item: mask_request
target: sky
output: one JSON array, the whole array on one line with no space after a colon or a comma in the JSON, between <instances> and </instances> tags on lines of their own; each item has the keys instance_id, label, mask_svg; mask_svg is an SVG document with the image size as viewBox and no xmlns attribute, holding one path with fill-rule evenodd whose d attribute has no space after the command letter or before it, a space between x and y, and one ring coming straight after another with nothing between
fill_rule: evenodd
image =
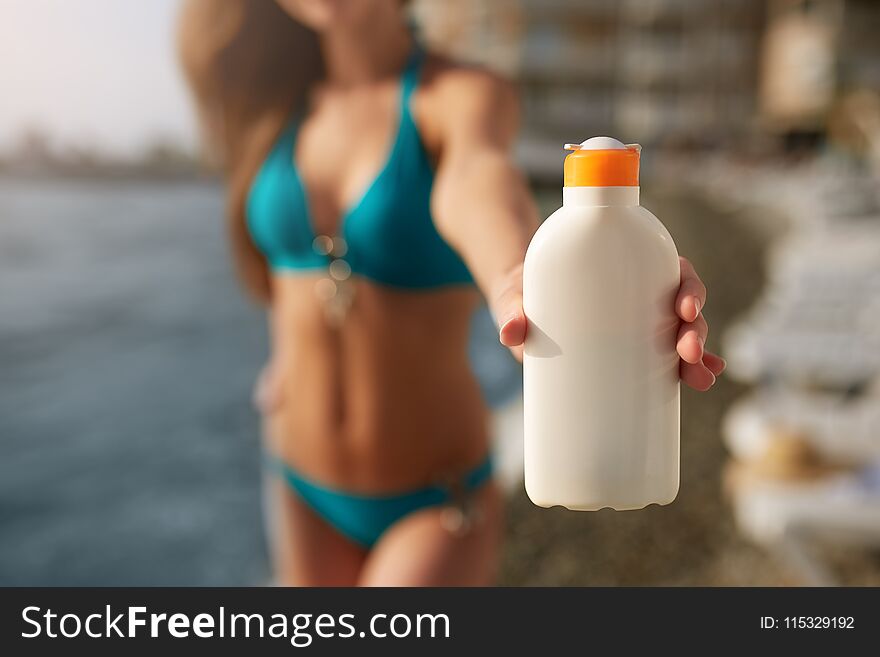
<instances>
[{"instance_id":1,"label":"sky","mask_svg":"<svg viewBox=\"0 0 880 657\"><path fill-rule=\"evenodd\" d=\"M190 99L175 58L175 20L181 0L0 0L0 152L13 146L26 129L39 129L51 135L56 146L86 146L105 154L124 157L135 156L147 144L158 139L172 141L188 149L195 148L198 135Z\"/></svg>"}]
</instances>

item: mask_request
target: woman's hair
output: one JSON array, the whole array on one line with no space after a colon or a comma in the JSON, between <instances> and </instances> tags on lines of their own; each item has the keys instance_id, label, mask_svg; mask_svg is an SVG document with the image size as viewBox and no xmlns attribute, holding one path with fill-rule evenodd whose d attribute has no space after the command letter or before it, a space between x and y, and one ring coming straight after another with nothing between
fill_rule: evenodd
<instances>
[{"instance_id":1,"label":"woman's hair","mask_svg":"<svg viewBox=\"0 0 880 657\"><path fill-rule=\"evenodd\" d=\"M213 155L219 158L228 178L228 214L233 257L246 290L262 301L268 301L271 293L266 262L250 239L245 222L245 204L250 183L267 151L296 105L302 101L308 89L322 74L322 62L316 35L294 20L272 0L185 0L179 23L179 51L185 73L197 102L202 125Z\"/></svg>"}]
</instances>

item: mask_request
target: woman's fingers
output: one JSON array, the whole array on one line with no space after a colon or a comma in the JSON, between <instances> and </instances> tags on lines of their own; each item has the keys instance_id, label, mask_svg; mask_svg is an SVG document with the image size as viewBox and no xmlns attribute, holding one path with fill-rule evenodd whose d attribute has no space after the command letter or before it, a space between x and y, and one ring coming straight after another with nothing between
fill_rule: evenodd
<instances>
[{"instance_id":1,"label":"woman's fingers","mask_svg":"<svg viewBox=\"0 0 880 657\"><path fill-rule=\"evenodd\" d=\"M700 363L703 358L704 352L704 347L708 332L708 327L706 321L702 315L698 315L695 321L688 323L682 323L678 333L676 347L679 356L685 361L692 364Z\"/></svg>"},{"instance_id":2,"label":"woman's fingers","mask_svg":"<svg viewBox=\"0 0 880 657\"><path fill-rule=\"evenodd\" d=\"M726 369L726 361L719 356L710 352L705 352L703 358L703 364L717 377Z\"/></svg>"},{"instance_id":3,"label":"woman's fingers","mask_svg":"<svg viewBox=\"0 0 880 657\"><path fill-rule=\"evenodd\" d=\"M499 333L499 338L501 343L509 348L514 357L522 363L523 357L524 344L527 327L527 322L522 309L521 297L518 306L511 306L510 312L506 321L500 326Z\"/></svg>"},{"instance_id":4,"label":"woman's fingers","mask_svg":"<svg viewBox=\"0 0 880 657\"><path fill-rule=\"evenodd\" d=\"M506 313L501 317L506 317L500 325L499 334L500 343L510 348L511 352L518 361L522 362L523 358L523 344L525 340L527 326L527 322L522 307L522 298L520 294L518 300L512 300L508 303Z\"/></svg>"},{"instance_id":5,"label":"woman's fingers","mask_svg":"<svg viewBox=\"0 0 880 657\"><path fill-rule=\"evenodd\" d=\"M689 363L685 361L680 361L680 379L687 385L699 391L706 391L715 383L716 377L702 362L696 363Z\"/></svg>"},{"instance_id":6,"label":"woman's fingers","mask_svg":"<svg viewBox=\"0 0 880 657\"><path fill-rule=\"evenodd\" d=\"M705 351L704 347L708 332L708 325L701 312L706 300L706 289L687 258L680 258L682 280L676 303L677 314L684 320L678 332L676 349L681 359L680 374L682 381L691 387L701 391L708 390L726 367L725 361L717 355ZM492 296L491 309L498 325L500 342L511 349L514 356L521 361L523 356L523 346L527 331L527 322L522 305L522 271L520 267L508 274Z\"/></svg>"},{"instance_id":7,"label":"woman's fingers","mask_svg":"<svg viewBox=\"0 0 880 657\"><path fill-rule=\"evenodd\" d=\"M527 323L522 304L522 267L518 266L505 277L492 296L491 309L499 328L499 338L502 344L512 348L521 346L525 340L527 327ZM521 359L521 349L519 355Z\"/></svg>"},{"instance_id":8,"label":"woman's fingers","mask_svg":"<svg viewBox=\"0 0 880 657\"><path fill-rule=\"evenodd\" d=\"M680 256L681 281L675 304L676 310L681 319L687 322L694 322L699 315L706 302L706 287L700 279L689 260Z\"/></svg>"},{"instance_id":9,"label":"woman's fingers","mask_svg":"<svg viewBox=\"0 0 880 657\"><path fill-rule=\"evenodd\" d=\"M502 344L509 347L514 347L521 346L525 339L527 323L520 303L519 309L511 311L501 325L499 331L499 338Z\"/></svg>"},{"instance_id":10,"label":"woman's fingers","mask_svg":"<svg viewBox=\"0 0 880 657\"><path fill-rule=\"evenodd\" d=\"M710 352L704 352L701 362L695 363L690 363L683 360L680 363L680 377L683 382L693 388L699 391L705 391L712 387L716 381L716 377L720 375L726 367L726 361L722 358Z\"/></svg>"},{"instance_id":11,"label":"woman's fingers","mask_svg":"<svg viewBox=\"0 0 880 657\"><path fill-rule=\"evenodd\" d=\"M687 385L699 391L707 391L715 382L716 378L726 367L725 361L716 355L705 351L704 347L708 332L707 322L701 313L706 303L706 288L688 259L681 257L680 261L681 273L681 281L675 304L677 314L683 321L677 337L676 350L681 358L680 367L680 378Z\"/></svg>"}]
</instances>

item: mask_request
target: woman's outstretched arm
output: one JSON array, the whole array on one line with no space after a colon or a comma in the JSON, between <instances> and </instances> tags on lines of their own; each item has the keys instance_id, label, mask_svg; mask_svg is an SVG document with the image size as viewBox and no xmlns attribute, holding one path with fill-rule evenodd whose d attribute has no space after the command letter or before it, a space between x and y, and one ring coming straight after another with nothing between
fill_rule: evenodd
<instances>
[{"instance_id":1,"label":"woman's outstretched arm","mask_svg":"<svg viewBox=\"0 0 880 657\"><path fill-rule=\"evenodd\" d=\"M485 296L499 329L500 340L521 360L527 325L522 306L522 266L527 246L538 225L537 211L525 178L513 163L511 151L518 124L518 108L515 94L508 84L485 72L464 69L445 73L437 98L442 108L442 144L431 207L438 231L462 256ZM681 257L681 284L675 307L681 321L677 344L682 381L699 390L707 390L726 366L722 358L703 349L709 328L701 312L706 303L706 289L688 260Z\"/></svg>"},{"instance_id":2,"label":"woman's outstretched arm","mask_svg":"<svg viewBox=\"0 0 880 657\"><path fill-rule=\"evenodd\" d=\"M525 336L525 324L522 312L522 265L529 242L539 223L537 210L525 177L514 164L511 151L518 127L518 103L512 86L486 72L464 69L446 73L439 85L439 103L442 107L442 144L432 200L432 210L438 231L462 256L487 300L496 322L502 329L502 342L511 347L516 355L521 356L521 344Z\"/></svg>"}]
</instances>

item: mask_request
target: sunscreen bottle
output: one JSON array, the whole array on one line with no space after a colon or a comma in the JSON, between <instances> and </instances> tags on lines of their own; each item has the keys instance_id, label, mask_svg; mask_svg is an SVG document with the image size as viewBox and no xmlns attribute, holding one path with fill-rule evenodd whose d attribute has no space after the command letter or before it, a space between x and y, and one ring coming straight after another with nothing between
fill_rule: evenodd
<instances>
[{"instance_id":1,"label":"sunscreen bottle","mask_svg":"<svg viewBox=\"0 0 880 657\"><path fill-rule=\"evenodd\" d=\"M606 137L595 137L565 148L572 151L564 160L563 204L541 226L528 246L523 275L523 304L528 323L524 352L525 487L532 502L543 507L559 505L575 510L638 509L650 504L669 504L676 496L679 484L679 359L675 346L679 323L673 305L681 281L678 254L671 236L658 219L639 204L639 165L641 148Z\"/></svg>"}]
</instances>

